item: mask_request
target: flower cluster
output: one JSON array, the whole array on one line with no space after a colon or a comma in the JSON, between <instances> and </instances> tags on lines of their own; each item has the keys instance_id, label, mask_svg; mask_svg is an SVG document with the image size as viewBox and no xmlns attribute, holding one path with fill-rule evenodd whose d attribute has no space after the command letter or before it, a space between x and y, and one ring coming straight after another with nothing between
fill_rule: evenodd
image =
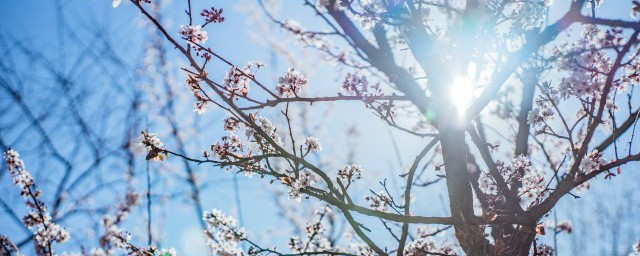
<instances>
[{"instance_id":1,"label":"flower cluster","mask_svg":"<svg viewBox=\"0 0 640 256\"><path fill-rule=\"evenodd\" d=\"M131 238L130 234L119 227L119 224L128 218L130 212L139 201L139 195L132 191L128 191L125 197L125 200L119 204L114 214L105 214L102 218L102 224L104 228L104 234L100 237L99 242L100 246L106 250L99 249L96 253L102 251L108 255L115 253L114 249L128 249Z\"/></svg>"},{"instance_id":2,"label":"flower cluster","mask_svg":"<svg viewBox=\"0 0 640 256\"><path fill-rule=\"evenodd\" d=\"M210 10L206 9L202 9L204 10L199 14L205 18L205 24L203 25L206 25L210 23L222 23L224 19L226 18L222 17L223 7L218 10L211 6Z\"/></svg>"},{"instance_id":3,"label":"flower cluster","mask_svg":"<svg viewBox=\"0 0 640 256\"><path fill-rule=\"evenodd\" d=\"M602 92L606 78L606 74L611 70L611 60L606 51L597 49L615 46L619 45L622 38L619 34L610 30L605 33L595 25L591 25L587 24L579 42L568 49L566 54L556 53L560 57L560 62L557 70L566 72L568 76L563 78L559 86L559 92L564 99L568 98L572 96L579 98L587 98L600 99Z\"/></svg>"},{"instance_id":4,"label":"flower cluster","mask_svg":"<svg viewBox=\"0 0 640 256\"><path fill-rule=\"evenodd\" d=\"M207 229L205 231L207 241L206 241L211 251L212 255L244 255L240 243L247 237L243 228L238 228L236 219L231 216L227 216L221 211L214 208L211 212L207 211L204 212L202 218L207 225Z\"/></svg>"},{"instance_id":5,"label":"flower cluster","mask_svg":"<svg viewBox=\"0 0 640 256\"><path fill-rule=\"evenodd\" d=\"M447 245L440 246L436 246L435 242L427 238L419 238L414 240L408 244L404 251L404 255L413 256L419 256L435 254L440 255L457 255L453 248Z\"/></svg>"},{"instance_id":6,"label":"flower cluster","mask_svg":"<svg viewBox=\"0 0 640 256\"><path fill-rule=\"evenodd\" d=\"M140 144L144 146L148 153L146 157L146 160L154 159L154 161L160 160L164 160L164 158L168 158L168 153L165 149L163 144L156 134L152 133L148 133L145 131L141 131L141 136L140 134L141 139Z\"/></svg>"},{"instance_id":7,"label":"flower cluster","mask_svg":"<svg viewBox=\"0 0 640 256\"><path fill-rule=\"evenodd\" d=\"M277 127L274 123L267 119L263 117L255 117L255 124L260 127L261 130L272 140L278 145L282 145L282 141L281 137L277 133ZM272 145L267 142L265 138L262 137L259 133L255 131L251 128L247 128L245 132L247 137L253 137L260 146L260 150L264 153L268 153L273 149Z\"/></svg>"},{"instance_id":8,"label":"flower cluster","mask_svg":"<svg viewBox=\"0 0 640 256\"><path fill-rule=\"evenodd\" d=\"M522 29L525 31L541 26L546 16L546 11L548 6L552 5L552 0L534 0L532 1L527 1L521 2L515 5L513 15L516 19L513 25L514 28Z\"/></svg>"},{"instance_id":9,"label":"flower cluster","mask_svg":"<svg viewBox=\"0 0 640 256\"><path fill-rule=\"evenodd\" d=\"M146 150L149 151L160 149L164 149L164 145L155 133L147 133L146 131L142 131L141 134L141 139L140 144L144 146L145 146Z\"/></svg>"},{"instance_id":10,"label":"flower cluster","mask_svg":"<svg viewBox=\"0 0 640 256\"><path fill-rule=\"evenodd\" d=\"M42 218L46 220L39 224L38 228L34 233L34 238L38 245L44 248L49 245L54 241L58 243L64 243L70 239L70 235L68 231L57 224L50 222L50 216L47 216L48 219Z\"/></svg>"},{"instance_id":11,"label":"flower cluster","mask_svg":"<svg viewBox=\"0 0 640 256\"><path fill-rule=\"evenodd\" d=\"M13 149L9 148L4 154L5 162L6 160L7 167L12 177L14 184L20 188L21 194L24 198L28 197L30 192L29 189L34 183L30 173L26 171L24 163L21 159L19 153Z\"/></svg>"},{"instance_id":12,"label":"flower cluster","mask_svg":"<svg viewBox=\"0 0 640 256\"><path fill-rule=\"evenodd\" d=\"M596 149L591 152L584 157L581 162L579 168L582 173L585 174L591 173L591 172L600 170L600 167L606 163L601 153Z\"/></svg>"},{"instance_id":13,"label":"flower cluster","mask_svg":"<svg viewBox=\"0 0 640 256\"><path fill-rule=\"evenodd\" d=\"M305 139L304 144L304 149L308 152L318 152L322 150L322 146L318 139L314 137L309 137Z\"/></svg>"},{"instance_id":14,"label":"flower cluster","mask_svg":"<svg viewBox=\"0 0 640 256\"><path fill-rule=\"evenodd\" d=\"M359 1L362 8L362 12L357 15L357 19L359 20L361 25L363 29L370 29L374 27L377 23L379 19L378 15L384 11L384 8L378 5L376 1L370 0Z\"/></svg>"},{"instance_id":15,"label":"flower cluster","mask_svg":"<svg viewBox=\"0 0 640 256\"><path fill-rule=\"evenodd\" d=\"M303 86L307 84L307 81L303 74L297 71L293 68L289 68L287 72L283 76L279 77L278 84L276 88L279 95L289 97L297 96Z\"/></svg>"},{"instance_id":16,"label":"flower cluster","mask_svg":"<svg viewBox=\"0 0 640 256\"><path fill-rule=\"evenodd\" d=\"M191 43L198 44L205 44L208 39L207 32L203 30L202 31L202 26L198 25L197 26L189 25L190 26L181 25L178 33L186 40L191 44Z\"/></svg>"},{"instance_id":17,"label":"flower cluster","mask_svg":"<svg viewBox=\"0 0 640 256\"><path fill-rule=\"evenodd\" d=\"M362 75L358 75L354 73L347 73L344 80L342 84L342 90L349 95L361 95L362 93L367 91L369 83L367 80L366 76Z\"/></svg>"},{"instance_id":18,"label":"flower cluster","mask_svg":"<svg viewBox=\"0 0 640 256\"><path fill-rule=\"evenodd\" d=\"M535 249L535 256L552 256L554 251L554 250L551 246L544 244L538 244Z\"/></svg>"},{"instance_id":19,"label":"flower cluster","mask_svg":"<svg viewBox=\"0 0 640 256\"><path fill-rule=\"evenodd\" d=\"M519 196L531 200L538 200L540 196L543 196L546 192L543 174L539 171L532 167L530 160L523 155L519 155L512 159L508 165L498 160L496 164L499 172L509 187L515 183L521 183L521 186L518 188ZM480 176L479 185L481 190L488 195L497 195L497 186L493 176L487 173L482 172Z\"/></svg>"},{"instance_id":20,"label":"flower cluster","mask_svg":"<svg viewBox=\"0 0 640 256\"><path fill-rule=\"evenodd\" d=\"M288 195L289 200L295 200L299 202L301 201L301 190L313 186L315 183L315 179L313 175L307 172L300 172L298 178L293 177L289 177L284 179L284 183L289 186Z\"/></svg>"},{"instance_id":21,"label":"flower cluster","mask_svg":"<svg viewBox=\"0 0 640 256\"><path fill-rule=\"evenodd\" d=\"M264 67L264 63L251 61L246 64L244 68L233 66L230 69L226 74L224 78L224 84L227 95L230 98L237 98L238 95L243 96L247 96L250 88L250 83L254 76L254 67L259 68Z\"/></svg>"},{"instance_id":22,"label":"flower cluster","mask_svg":"<svg viewBox=\"0 0 640 256\"><path fill-rule=\"evenodd\" d=\"M492 177L489 173L485 172L481 172L480 174L479 181L479 186L480 188L485 194L490 195L496 195L498 191L497 188L496 184Z\"/></svg>"},{"instance_id":23,"label":"flower cluster","mask_svg":"<svg viewBox=\"0 0 640 256\"><path fill-rule=\"evenodd\" d=\"M25 167L24 163L20 158L19 152L9 148L4 154L6 164L15 185L19 187L21 191L21 195L27 200L26 204L31 210L23 217L23 221L26 227L30 229L36 228L34 231L34 239L36 243L36 250L41 252L45 255L52 255L51 246L53 242L62 243L69 240L70 236L68 231L52 221L51 216L44 202L40 200L41 191L37 189L31 176Z\"/></svg>"},{"instance_id":24,"label":"flower cluster","mask_svg":"<svg viewBox=\"0 0 640 256\"><path fill-rule=\"evenodd\" d=\"M354 164L350 164L352 165L347 165L339 169L337 172L338 177L342 180L349 182L347 183L351 183L358 179L361 179L364 172L364 170L360 165Z\"/></svg>"},{"instance_id":25,"label":"flower cluster","mask_svg":"<svg viewBox=\"0 0 640 256\"><path fill-rule=\"evenodd\" d=\"M375 210L379 211L386 212L388 208L391 204L391 198L383 191L378 192L380 193L375 194L375 192L373 196L365 196L365 201L369 202L369 207Z\"/></svg>"},{"instance_id":26,"label":"flower cluster","mask_svg":"<svg viewBox=\"0 0 640 256\"><path fill-rule=\"evenodd\" d=\"M291 237L288 245L292 252L298 254L302 254L310 252L336 251L337 248L332 248L332 245L330 241L324 234L326 230L323 220L326 216L331 214L331 210L325 206L316 211L315 213L318 217L317 221L312 222L308 222L305 229L306 235L305 239L303 240L296 236Z\"/></svg>"},{"instance_id":27,"label":"flower cluster","mask_svg":"<svg viewBox=\"0 0 640 256\"><path fill-rule=\"evenodd\" d=\"M233 117L228 117L224 119L224 131L233 132L234 132L238 129L240 122L237 118Z\"/></svg>"},{"instance_id":28,"label":"flower cluster","mask_svg":"<svg viewBox=\"0 0 640 256\"><path fill-rule=\"evenodd\" d=\"M208 100L204 97L202 95L204 92L201 87L199 82L200 82L199 78L191 74L189 74L187 78L187 82L186 84L187 88L191 91L196 99L196 102L194 108L194 112L198 113L200 115L206 112L206 108L209 104Z\"/></svg>"},{"instance_id":29,"label":"flower cluster","mask_svg":"<svg viewBox=\"0 0 640 256\"><path fill-rule=\"evenodd\" d=\"M231 156L242 157L236 152L241 152L243 149L243 145L240 140L238 136L234 134L230 134L232 135L226 136L226 135L221 138L222 142L216 141L211 147L211 151L215 154L218 159L223 160L228 160Z\"/></svg>"},{"instance_id":30,"label":"flower cluster","mask_svg":"<svg viewBox=\"0 0 640 256\"><path fill-rule=\"evenodd\" d=\"M518 191L520 196L530 199L535 199L545 193L545 188L544 177L540 172L535 172L529 171L531 172L526 172L522 178L522 187L520 187Z\"/></svg>"},{"instance_id":31,"label":"flower cluster","mask_svg":"<svg viewBox=\"0 0 640 256\"><path fill-rule=\"evenodd\" d=\"M321 50L328 51L328 49L331 45L331 42L324 37L319 34L311 32L307 32L297 21L290 19L286 19L281 25L283 29L291 33L297 38L298 42L306 46L311 46Z\"/></svg>"},{"instance_id":32,"label":"flower cluster","mask_svg":"<svg viewBox=\"0 0 640 256\"><path fill-rule=\"evenodd\" d=\"M536 99L536 107L529 112L527 122L535 128L543 127L538 132L538 133L542 132L554 115L554 111L553 108L559 104L559 93L556 89L551 86L549 82L543 82L541 88L541 93L540 97Z\"/></svg>"},{"instance_id":33,"label":"flower cluster","mask_svg":"<svg viewBox=\"0 0 640 256\"><path fill-rule=\"evenodd\" d=\"M17 246L9 240L6 236L0 235L0 254L2 255L6 255L10 256L12 255L21 256L21 255Z\"/></svg>"},{"instance_id":34,"label":"flower cluster","mask_svg":"<svg viewBox=\"0 0 640 256\"><path fill-rule=\"evenodd\" d=\"M633 1L633 6L630 14L632 18L636 19L639 12L640 14L640 2L636 1Z\"/></svg>"}]
</instances>

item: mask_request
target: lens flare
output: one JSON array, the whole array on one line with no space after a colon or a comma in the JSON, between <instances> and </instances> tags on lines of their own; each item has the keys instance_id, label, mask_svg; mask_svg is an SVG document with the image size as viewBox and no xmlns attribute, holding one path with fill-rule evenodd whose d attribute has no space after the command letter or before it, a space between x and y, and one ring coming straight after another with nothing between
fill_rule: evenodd
<instances>
[{"instance_id":1,"label":"lens flare","mask_svg":"<svg viewBox=\"0 0 640 256\"><path fill-rule=\"evenodd\" d=\"M453 84L450 88L450 94L451 100L454 105L456 109L458 114L461 118L465 116L466 109L474 99L475 95L474 91L475 91L474 85L472 80L466 77L460 77L455 79Z\"/></svg>"},{"instance_id":2,"label":"lens flare","mask_svg":"<svg viewBox=\"0 0 640 256\"><path fill-rule=\"evenodd\" d=\"M452 103L455 107L460 118L464 118L466 110L475 98L476 94L476 89L474 81L472 78L476 76L476 66L474 63L470 63L468 67L467 74L459 76L454 79L449 91L450 99Z\"/></svg>"}]
</instances>

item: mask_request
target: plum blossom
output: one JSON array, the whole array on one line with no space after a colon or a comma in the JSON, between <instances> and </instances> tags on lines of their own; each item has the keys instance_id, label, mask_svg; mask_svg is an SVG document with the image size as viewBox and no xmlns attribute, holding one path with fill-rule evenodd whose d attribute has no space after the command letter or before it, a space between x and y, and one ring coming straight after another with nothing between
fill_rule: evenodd
<instances>
[{"instance_id":1,"label":"plum blossom","mask_svg":"<svg viewBox=\"0 0 640 256\"><path fill-rule=\"evenodd\" d=\"M116 8L121 4L122 0L112 0L112 4L113 8Z\"/></svg>"},{"instance_id":2,"label":"plum blossom","mask_svg":"<svg viewBox=\"0 0 640 256\"><path fill-rule=\"evenodd\" d=\"M34 233L35 237L34 238L38 245L44 247L48 246L53 240L58 243L62 243L67 241L70 239L70 235L68 231L57 224L47 221L40 224L38 228Z\"/></svg>"},{"instance_id":3,"label":"plum blossom","mask_svg":"<svg viewBox=\"0 0 640 256\"><path fill-rule=\"evenodd\" d=\"M354 73L347 73L344 80L342 84L342 90L346 93L350 95L359 95L367 91L367 88L369 84L365 75L358 75Z\"/></svg>"},{"instance_id":4,"label":"plum blossom","mask_svg":"<svg viewBox=\"0 0 640 256\"><path fill-rule=\"evenodd\" d=\"M291 237L288 245L293 253L303 254L307 252L317 252L326 251L341 252L340 248L336 247L332 247L330 240L324 234L327 230L322 220L331 215L332 213L328 206L324 206L313 212L317 216L317 220L311 222L307 222L305 230L306 236L302 239L297 236L293 236Z\"/></svg>"},{"instance_id":5,"label":"plum blossom","mask_svg":"<svg viewBox=\"0 0 640 256\"><path fill-rule=\"evenodd\" d=\"M22 196L26 198L29 196L29 189L34 183L33 179L30 174L26 169L23 160L22 161L18 152L10 148L4 153L4 157L7 165L7 168L11 174L13 183L20 188Z\"/></svg>"},{"instance_id":6,"label":"plum blossom","mask_svg":"<svg viewBox=\"0 0 640 256\"><path fill-rule=\"evenodd\" d=\"M164 145L157 136L156 134L152 133L147 133L146 131L142 131L140 136L141 138L140 144L144 146L148 153L146 157L146 160L154 159L154 161L160 160L161 161L169 157L168 152L165 150Z\"/></svg>"},{"instance_id":7,"label":"plum blossom","mask_svg":"<svg viewBox=\"0 0 640 256\"><path fill-rule=\"evenodd\" d=\"M207 211L204 212L202 217L208 228L205 230L206 242L210 249L213 255L244 255L240 244L246 237L244 229L245 228L237 227L237 221L234 217L225 215L221 210L213 209L211 212Z\"/></svg>"},{"instance_id":8,"label":"plum blossom","mask_svg":"<svg viewBox=\"0 0 640 256\"><path fill-rule=\"evenodd\" d=\"M591 173L591 172L600 170L600 167L606 163L601 153L596 149L591 152L584 157L580 164L580 169L582 173L586 174Z\"/></svg>"},{"instance_id":9,"label":"plum blossom","mask_svg":"<svg viewBox=\"0 0 640 256\"><path fill-rule=\"evenodd\" d=\"M535 256L552 256L554 251L554 250L551 246L544 244L538 244L535 249L536 249L536 253Z\"/></svg>"},{"instance_id":10,"label":"plum blossom","mask_svg":"<svg viewBox=\"0 0 640 256\"><path fill-rule=\"evenodd\" d=\"M279 77L278 84L276 88L279 95L289 97L297 96L303 86L307 84L307 81L303 74L297 71L293 68L289 68L287 72L284 76Z\"/></svg>"},{"instance_id":11,"label":"plum blossom","mask_svg":"<svg viewBox=\"0 0 640 256\"><path fill-rule=\"evenodd\" d=\"M212 7L209 9L211 10L205 9L199 14L205 18L205 25L209 23L222 23L225 19L226 18L222 17L223 7L218 10L216 8Z\"/></svg>"},{"instance_id":12,"label":"plum blossom","mask_svg":"<svg viewBox=\"0 0 640 256\"><path fill-rule=\"evenodd\" d=\"M223 160L228 160L232 156L237 156L237 152L242 151L244 146L237 135L232 134L228 136L226 135L221 138L222 142L216 141L211 147L211 151L215 154L218 159Z\"/></svg>"},{"instance_id":13,"label":"plum blossom","mask_svg":"<svg viewBox=\"0 0 640 256\"><path fill-rule=\"evenodd\" d=\"M486 194L489 195L493 195L497 194L498 191L495 182L488 172L482 172L480 173L479 182L479 186L482 191Z\"/></svg>"},{"instance_id":14,"label":"plum blossom","mask_svg":"<svg viewBox=\"0 0 640 256\"><path fill-rule=\"evenodd\" d=\"M186 86L193 94L196 99L196 102L194 108L194 112L198 113L200 115L206 112L206 108L209 104L209 102L206 98L202 96L203 91L199 83L199 78L191 74L189 74L187 80Z\"/></svg>"},{"instance_id":15,"label":"plum blossom","mask_svg":"<svg viewBox=\"0 0 640 256\"><path fill-rule=\"evenodd\" d=\"M130 249L131 245L128 243L131 239L131 235L123 229L118 226L129 217L129 214L139 201L139 194L132 191L128 191L125 196L125 200L119 204L113 214L106 214L102 216L101 222L105 232L99 237L99 244L106 250L104 255L113 255L115 249ZM100 251L96 251L96 254L103 250L101 248ZM95 255L101 255L100 253Z\"/></svg>"},{"instance_id":16,"label":"plum blossom","mask_svg":"<svg viewBox=\"0 0 640 256\"><path fill-rule=\"evenodd\" d=\"M546 192L544 180L545 180L544 175L536 169L532 167L531 161L523 155L517 155L507 164L500 161L495 162L499 172L509 187L513 184L519 182L522 184L518 189L518 195L529 200L537 200L541 196L545 195ZM494 177L487 173L482 172L479 181L479 187L486 195L497 195L498 189ZM527 200L522 200L525 205Z\"/></svg>"},{"instance_id":17,"label":"plum blossom","mask_svg":"<svg viewBox=\"0 0 640 256\"><path fill-rule=\"evenodd\" d=\"M231 98L235 97L237 99L237 95L247 96L250 88L250 82L252 81L254 74L254 65L257 69L265 66L263 63L255 61L250 61L242 68L236 66L232 66L226 74L224 78L224 84L227 96Z\"/></svg>"},{"instance_id":18,"label":"plum blossom","mask_svg":"<svg viewBox=\"0 0 640 256\"><path fill-rule=\"evenodd\" d=\"M0 253L3 255L11 255L21 256L23 255L19 253L19 250L17 246L9 240L6 236L0 235Z\"/></svg>"},{"instance_id":19,"label":"plum blossom","mask_svg":"<svg viewBox=\"0 0 640 256\"><path fill-rule=\"evenodd\" d=\"M141 139L140 144L144 146L148 150L146 151L151 151L157 149L164 149L164 145L160 139L159 139L155 133L147 133L146 131L142 131L141 134Z\"/></svg>"},{"instance_id":20,"label":"plum blossom","mask_svg":"<svg viewBox=\"0 0 640 256\"><path fill-rule=\"evenodd\" d=\"M226 131L233 132L237 130L240 122L237 118L233 117L228 117L224 119L224 131Z\"/></svg>"},{"instance_id":21,"label":"plum blossom","mask_svg":"<svg viewBox=\"0 0 640 256\"><path fill-rule=\"evenodd\" d=\"M391 205L391 199L383 190L372 196L365 196L365 201L369 202L369 207L375 210L385 212L387 211L389 205Z\"/></svg>"},{"instance_id":22,"label":"plum blossom","mask_svg":"<svg viewBox=\"0 0 640 256\"><path fill-rule=\"evenodd\" d=\"M353 182L358 179L361 179L364 172L364 170L360 165L354 164L350 164L352 165L347 165L339 169L337 172L338 177L342 180L344 180L350 183Z\"/></svg>"},{"instance_id":23,"label":"plum blossom","mask_svg":"<svg viewBox=\"0 0 640 256\"><path fill-rule=\"evenodd\" d=\"M179 34L186 40L190 43L201 44L205 44L208 39L207 32L203 30L202 31L202 26L199 25L195 26L191 25L185 26L186 25L181 25L179 30Z\"/></svg>"},{"instance_id":24,"label":"plum blossom","mask_svg":"<svg viewBox=\"0 0 640 256\"><path fill-rule=\"evenodd\" d=\"M307 152L312 152L310 151L317 152L318 152L322 150L322 146L318 139L314 137L309 137L305 139L304 146Z\"/></svg>"},{"instance_id":25,"label":"plum blossom","mask_svg":"<svg viewBox=\"0 0 640 256\"><path fill-rule=\"evenodd\" d=\"M515 19L512 25L512 30L518 32L527 31L535 28L541 26L544 21L547 14L546 12L547 8L553 4L553 0L534 0L532 1L526 1L516 2L513 6L513 10L511 14Z\"/></svg>"},{"instance_id":26,"label":"plum blossom","mask_svg":"<svg viewBox=\"0 0 640 256\"><path fill-rule=\"evenodd\" d=\"M449 245L439 246L441 247L436 246L435 242L430 239L426 238L419 238L414 240L408 244L404 251L404 255L413 256L420 256L433 254L444 255L457 255L453 249Z\"/></svg>"},{"instance_id":27,"label":"plum blossom","mask_svg":"<svg viewBox=\"0 0 640 256\"><path fill-rule=\"evenodd\" d=\"M633 6L631 10L630 14L633 19L637 19L638 12L639 14L640 12L640 2L634 1L633 4Z\"/></svg>"},{"instance_id":28,"label":"plum blossom","mask_svg":"<svg viewBox=\"0 0 640 256\"><path fill-rule=\"evenodd\" d=\"M290 187L288 191L288 196L290 200L294 200L300 202L301 200L301 189L307 188L313 186L315 183L315 179L313 175L307 172L300 172L298 179L294 177L289 177L290 182L288 184Z\"/></svg>"},{"instance_id":29,"label":"plum blossom","mask_svg":"<svg viewBox=\"0 0 640 256\"><path fill-rule=\"evenodd\" d=\"M277 127L274 123L267 119L263 117L257 117L255 123L266 135L278 145L282 145L282 141L281 137L277 133ZM273 149L272 145L267 143L266 139L264 138L258 133L251 128L247 128L245 133L248 137L252 137L256 139L257 143L262 146L259 149L263 152L268 152Z\"/></svg>"},{"instance_id":30,"label":"plum blossom","mask_svg":"<svg viewBox=\"0 0 640 256\"><path fill-rule=\"evenodd\" d=\"M366 29L370 29L374 27L378 21L377 20L378 13L382 13L384 9L377 5L375 1L369 0L364 0L359 2L362 8L362 12L357 15L357 19L358 18L361 24L362 28Z\"/></svg>"},{"instance_id":31,"label":"plum blossom","mask_svg":"<svg viewBox=\"0 0 640 256\"><path fill-rule=\"evenodd\" d=\"M70 239L70 235L68 231L52 221L51 215L43 201L40 200L41 191L36 187L32 177L26 169L23 160L20 159L20 153L10 148L4 152L4 156L7 167L15 185L20 188L21 194L26 200L26 205L31 209L23 218L23 222L27 228L31 229L36 228L33 232L35 241L39 250L45 250L45 254L54 254L47 250L53 242L60 243L64 243Z\"/></svg>"},{"instance_id":32,"label":"plum blossom","mask_svg":"<svg viewBox=\"0 0 640 256\"><path fill-rule=\"evenodd\" d=\"M546 127L549 121L552 120L555 114L554 110L554 106L557 106L559 103L559 91L553 88L549 82L543 82L540 88L541 94L535 101L536 107L531 110L528 115L527 122L531 125L536 129L542 128ZM542 129L537 132L539 133L545 129Z\"/></svg>"}]
</instances>

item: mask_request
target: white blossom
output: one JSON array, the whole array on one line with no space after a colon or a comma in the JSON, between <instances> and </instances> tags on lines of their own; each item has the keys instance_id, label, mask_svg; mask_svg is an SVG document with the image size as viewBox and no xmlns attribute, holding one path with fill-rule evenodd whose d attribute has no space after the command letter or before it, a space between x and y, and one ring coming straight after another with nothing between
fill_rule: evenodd
<instances>
[{"instance_id":1,"label":"white blossom","mask_svg":"<svg viewBox=\"0 0 640 256\"><path fill-rule=\"evenodd\" d=\"M586 174L591 173L591 172L600 170L601 165L602 166L606 163L601 153L596 149L591 152L584 157L581 162L579 167L582 173Z\"/></svg>"},{"instance_id":2,"label":"white blossom","mask_svg":"<svg viewBox=\"0 0 640 256\"><path fill-rule=\"evenodd\" d=\"M372 196L365 196L365 201L369 202L369 207L375 210L385 212L387 211L389 205L391 205L391 198L383 191L381 191L376 194Z\"/></svg>"},{"instance_id":3,"label":"white blossom","mask_svg":"<svg viewBox=\"0 0 640 256\"><path fill-rule=\"evenodd\" d=\"M148 133L142 130L141 135L141 139L140 144L144 146L147 150L149 152L153 150L162 149L164 149L164 145L155 133Z\"/></svg>"},{"instance_id":4,"label":"white blossom","mask_svg":"<svg viewBox=\"0 0 640 256\"><path fill-rule=\"evenodd\" d=\"M62 243L68 241L70 238L69 232L65 229L61 227L57 224L49 222L44 222L46 223L42 223L34 233L35 237L34 238L35 240L40 246L45 247L49 245L52 241L56 241L58 243Z\"/></svg>"},{"instance_id":5,"label":"white blossom","mask_svg":"<svg viewBox=\"0 0 640 256\"><path fill-rule=\"evenodd\" d=\"M199 25L196 26L190 25L189 26L181 25L179 30L179 34L186 40L191 43L202 44L206 43L208 39L207 32L203 30L201 26Z\"/></svg>"},{"instance_id":6,"label":"white blossom","mask_svg":"<svg viewBox=\"0 0 640 256\"><path fill-rule=\"evenodd\" d=\"M305 139L304 146L305 144L304 148L308 151L318 152L322 150L322 146L318 139L314 137L309 137Z\"/></svg>"},{"instance_id":7,"label":"white blossom","mask_svg":"<svg viewBox=\"0 0 640 256\"><path fill-rule=\"evenodd\" d=\"M427 238L419 238L414 240L408 244L404 251L404 255L411 256L421 256L433 254L446 255L456 255L455 251L451 247L447 245L440 246L440 247L436 246L435 242Z\"/></svg>"},{"instance_id":8,"label":"white blossom","mask_svg":"<svg viewBox=\"0 0 640 256\"><path fill-rule=\"evenodd\" d=\"M310 187L315 184L315 180L314 176L307 172L300 172L299 176L298 178L292 177L289 178L293 181L289 184L290 187L288 191L288 196L290 200L295 200L299 202L301 201L301 192L300 190L305 188Z\"/></svg>"},{"instance_id":9,"label":"white blossom","mask_svg":"<svg viewBox=\"0 0 640 256\"><path fill-rule=\"evenodd\" d=\"M353 182L358 179L361 179L363 174L364 174L364 170L360 165L354 164L350 164L352 165L347 165L342 168L338 170L337 174L340 179L350 182Z\"/></svg>"},{"instance_id":10,"label":"white blossom","mask_svg":"<svg viewBox=\"0 0 640 256\"><path fill-rule=\"evenodd\" d=\"M229 159L232 156L236 156L235 152L236 153L242 151L244 146L237 135L233 134L228 136L226 135L221 138L221 141L216 141L211 147L211 151L215 154L218 159L223 160Z\"/></svg>"},{"instance_id":11,"label":"white blossom","mask_svg":"<svg viewBox=\"0 0 640 256\"><path fill-rule=\"evenodd\" d=\"M279 77L278 84L276 88L279 95L289 97L297 96L303 86L307 84L307 81L303 74L297 71L293 68L289 68L287 72L284 76Z\"/></svg>"},{"instance_id":12,"label":"white blossom","mask_svg":"<svg viewBox=\"0 0 640 256\"><path fill-rule=\"evenodd\" d=\"M244 229L237 227L237 220L231 216L227 216L221 211L214 208L211 212L205 211L202 218L207 225L207 229L205 231L207 243L213 255L226 255L230 256L232 255L237 256L244 255L240 244L246 237Z\"/></svg>"},{"instance_id":13,"label":"white blossom","mask_svg":"<svg viewBox=\"0 0 640 256\"><path fill-rule=\"evenodd\" d=\"M158 253L159 256L176 256L177 254L175 248L170 248L168 249L161 249Z\"/></svg>"}]
</instances>

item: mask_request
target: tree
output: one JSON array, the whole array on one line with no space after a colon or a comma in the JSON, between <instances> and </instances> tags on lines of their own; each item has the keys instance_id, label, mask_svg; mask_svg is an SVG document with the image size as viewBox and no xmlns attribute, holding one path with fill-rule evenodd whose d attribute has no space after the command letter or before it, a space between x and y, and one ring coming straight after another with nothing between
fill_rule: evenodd
<instances>
[{"instance_id":1,"label":"tree","mask_svg":"<svg viewBox=\"0 0 640 256\"><path fill-rule=\"evenodd\" d=\"M589 186L589 181L599 177L612 180L623 173L623 165L640 160L638 142L634 140L638 118L638 96L634 89L639 80L638 41L640 22L597 17L595 10L603 1L580 0L557 3L548 0L516 1L413 1L358 1L340 0L302 1L314 14L325 30L308 30L290 20L281 21L260 1L262 9L272 22L298 39L303 46L316 49L325 58L337 64L336 72L348 70L342 81L342 91L308 97L303 90L314 84L293 66L273 84L262 81L256 72L267 67L261 62L250 62L244 66L232 63L221 53L207 46L208 36L206 29L224 25L223 10L213 7L198 12L186 1L187 22L175 33L164 27L152 10L149 0L131 0L132 4L147 18L189 65L180 68L187 76L186 84L196 100L194 111L204 115L208 109L222 110L228 115L221 127L227 133L197 157L199 150L163 144L157 135L144 130L140 137L147 150L147 159L161 160L173 156L198 164L219 166L235 173L264 178L274 185L287 187L289 199L317 200L327 204L306 227L306 238L291 237L289 247L295 255L333 254L424 255L552 255L553 247L540 243L537 236L572 230L568 223L555 223L550 229L542 221L561 199ZM382 189L361 199L351 196L358 193L356 184L367 178L364 168L356 163L347 163L336 170L327 168L316 156L323 154L321 142L293 122L292 107L347 101L360 102L390 127L413 136L424 145L406 171L386 178L405 181L400 192L388 188L384 178L380 183ZM254 242L234 219L217 210L202 213L211 253L223 255L290 253ZM421 215L414 208L424 202L411 200L419 190L440 181L445 182L450 216ZM342 244L325 233L328 219L335 218L331 209L344 218L356 236L353 243ZM129 253L154 254L157 250L136 247L124 236L113 233ZM221 63L229 67L223 80L215 80L206 68ZM460 246L437 242L430 237L453 228L452 242ZM549 8L563 5L568 9L555 21L549 22ZM393 239L393 246L382 246L374 232L388 232ZM379 219L386 229L371 232L364 219ZM267 112L280 113L286 121L281 125L264 117ZM411 232L410 227L418 224L439 227L431 231ZM435 172L439 178L429 183L420 178L427 172ZM640 3L631 1L632 17L640 11ZM113 0L114 8L121 0Z\"/></svg>"}]
</instances>

